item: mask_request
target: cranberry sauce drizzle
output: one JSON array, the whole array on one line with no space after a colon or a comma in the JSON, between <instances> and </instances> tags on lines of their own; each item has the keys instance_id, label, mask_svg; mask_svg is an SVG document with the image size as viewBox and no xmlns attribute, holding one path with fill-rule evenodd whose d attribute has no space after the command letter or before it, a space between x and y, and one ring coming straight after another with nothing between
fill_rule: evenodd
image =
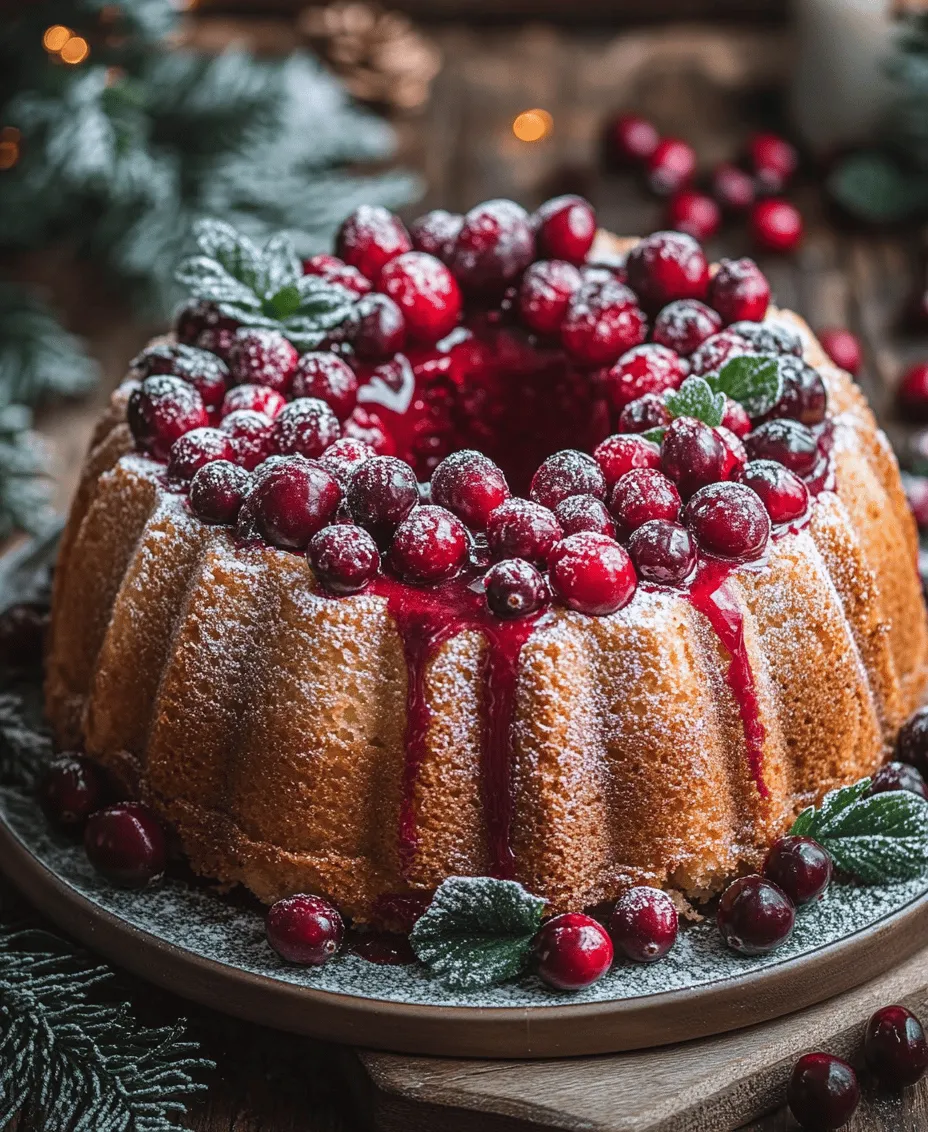
<instances>
[{"instance_id":1,"label":"cranberry sauce drizzle","mask_svg":"<svg viewBox=\"0 0 928 1132\"><path fill-rule=\"evenodd\" d=\"M353 953L370 962L380 965L411 965L418 961L406 934L381 931L371 931L369 932L352 932L349 937L349 948Z\"/></svg>"}]
</instances>

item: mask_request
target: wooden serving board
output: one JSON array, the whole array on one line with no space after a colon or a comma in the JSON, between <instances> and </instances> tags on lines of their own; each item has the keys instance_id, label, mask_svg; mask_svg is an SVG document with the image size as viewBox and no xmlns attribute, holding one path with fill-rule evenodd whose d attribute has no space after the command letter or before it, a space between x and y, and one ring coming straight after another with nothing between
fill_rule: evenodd
<instances>
[{"instance_id":1,"label":"wooden serving board","mask_svg":"<svg viewBox=\"0 0 928 1132\"><path fill-rule=\"evenodd\" d=\"M805 1051L822 1048L854 1060L858 1054L864 1024L875 1008L901 1002L924 1018L928 1012L928 946L889 973L844 994L790 1016L733 1033L653 1050L584 1058L531 1061L490 1061L416 1057L359 1050L351 1061L371 1123L381 1132L528 1132L542 1128L584 1132L727 1132L783 1105L787 1078L796 1058Z\"/></svg>"}]
</instances>

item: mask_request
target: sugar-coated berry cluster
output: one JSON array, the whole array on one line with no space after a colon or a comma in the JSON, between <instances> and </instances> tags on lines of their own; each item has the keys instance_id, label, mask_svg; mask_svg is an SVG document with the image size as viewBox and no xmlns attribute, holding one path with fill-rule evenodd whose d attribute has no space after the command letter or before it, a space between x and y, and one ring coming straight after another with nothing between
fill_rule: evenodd
<instances>
[{"instance_id":1,"label":"sugar-coated berry cluster","mask_svg":"<svg viewBox=\"0 0 928 1132\"><path fill-rule=\"evenodd\" d=\"M460 216L436 209L407 227L383 208L361 207L341 225L334 255L316 255L303 266L358 296L352 317L323 348L300 354L279 331L238 325L210 303L190 302L178 315L175 340L152 345L134 360L127 418L139 448L166 464L170 486L189 491L189 506L206 523L234 525L238 537L306 554L319 584L332 595L357 594L381 571L418 586L483 576L488 607L500 618L528 616L553 599L585 614L610 614L627 604L640 582L684 586L705 555L737 563L761 557L772 532L802 520L809 508L809 484L821 483L827 462L827 393L820 375L802 360L802 341L785 326L764 322L770 298L769 284L751 259L724 260L713 273L698 242L682 232L658 232L638 242L622 260L589 261L597 226L592 207L578 196L551 199L532 215L510 200L489 201ZM494 436L493 403L501 394L472 362L467 382L423 383L486 320L514 328L549 370L559 366L602 419L591 452L564 447L540 461L521 498L510 491L505 457L494 460L466 441L483 433L503 452L505 437ZM770 411L752 418L740 402L728 398L718 427L672 412L669 400L689 376L715 375L734 356L776 356L783 393ZM385 386L397 398L392 415L372 407ZM525 415L547 410L527 389ZM418 483L422 466L432 472L428 483Z\"/></svg>"}]
</instances>

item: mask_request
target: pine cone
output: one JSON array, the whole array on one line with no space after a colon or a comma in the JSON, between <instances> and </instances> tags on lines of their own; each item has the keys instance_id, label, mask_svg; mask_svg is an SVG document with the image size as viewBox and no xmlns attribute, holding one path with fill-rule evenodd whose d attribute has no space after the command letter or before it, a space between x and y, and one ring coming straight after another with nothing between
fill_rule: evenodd
<instances>
[{"instance_id":1,"label":"pine cone","mask_svg":"<svg viewBox=\"0 0 928 1132\"><path fill-rule=\"evenodd\" d=\"M361 101L398 110L410 110L420 106L427 100L431 82L440 69L441 57L437 46L419 32L407 17L378 6L352 0L337 0L329 5L305 9L298 18L298 28L310 45L342 79L350 92Z\"/></svg>"}]
</instances>

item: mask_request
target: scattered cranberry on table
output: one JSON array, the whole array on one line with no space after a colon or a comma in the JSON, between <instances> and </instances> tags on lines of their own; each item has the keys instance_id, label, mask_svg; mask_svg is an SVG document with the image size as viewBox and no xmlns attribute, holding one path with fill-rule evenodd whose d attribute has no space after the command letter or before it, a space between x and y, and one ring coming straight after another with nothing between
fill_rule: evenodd
<instances>
[{"instance_id":1,"label":"scattered cranberry on table","mask_svg":"<svg viewBox=\"0 0 928 1132\"><path fill-rule=\"evenodd\" d=\"M831 857L824 848L811 838L787 835L778 839L767 853L762 870L764 877L783 890L795 906L799 907L819 899L829 886L832 877L833 867Z\"/></svg>"},{"instance_id":2,"label":"scattered cranberry on table","mask_svg":"<svg viewBox=\"0 0 928 1132\"><path fill-rule=\"evenodd\" d=\"M534 942L534 960L537 973L545 983L556 989L566 991L580 990L599 980L610 968L614 955L613 945L608 933L598 921L579 913L565 913L550 920L541 927Z\"/></svg>"},{"instance_id":3,"label":"scattered cranberry on table","mask_svg":"<svg viewBox=\"0 0 928 1132\"><path fill-rule=\"evenodd\" d=\"M802 240L804 228L801 215L796 207L786 200L778 199L761 200L755 204L750 215L750 224L752 235L758 246L767 251L782 253L794 250Z\"/></svg>"},{"instance_id":4,"label":"scattered cranberry on table","mask_svg":"<svg viewBox=\"0 0 928 1132\"><path fill-rule=\"evenodd\" d=\"M677 192L687 186L694 178L697 168L697 157L694 148L680 138L669 138L661 139L645 163L648 186L658 195L667 196Z\"/></svg>"},{"instance_id":5,"label":"scattered cranberry on table","mask_svg":"<svg viewBox=\"0 0 928 1132\"><path fill-rule=\"evenodd\" d=\"M873 776L870 790L870 794L876 794L901 790L910 792L928 800L928 787L922 775L916 767L902 762L890 762L881 767Z\"/></svg>"},{"instance_id":6,"label":"scattered cranberry on table","mask_svg":"<svg viewBox=\"0 0 928 1132\"><path fill-rule=\"evenodd\" d=\"M671 949L676 941L678 932L678 916L676 908L670 896L661 890L644 886L637 886L624 893L617 901L609 922L609 929L614 944L619 953L636 962L651 963L663 958Z\"/></svg>"},{"instance_id":7,"label":"scattered cranberry on table","mask_svg":"<svg viewBox=\"0 0 928 1132\"><path fill-rule=\"evenodd\" d=\"M807 1054L799 1059L793 1069L787 1087L787 1099L790 1110L802 1128L814 1132L828 1132L842 1128L849 1122L859 1104L860 1090L855 1070L844 1061L830 1054L817 1052Z\"/></svg>"},{"instance_id":8,"label":"scattered cranberry on table","mask_svg":"<svg viewBox=\"0 0 928 1132\"><path fill-rule=\"evenodd\" d=\"M897 400L900 408L905 416L913 420L922 421L928 420L928 363L915 363L904 373L897 390Z\"/></svg>"},{"instance_id":9,"label":"scattered cranberry on table","mask_svg":"<svg viewBox=\"0 0 928 1132\"><path fill-rule=\"evenodd\" d=\"M79 753L67 752L56 756L46 768L39 782L39 798L44 812L56 826L70 831L82 829L90 815L102 807L105 795L104 783L98 768L88 759Z\"/></svg>"},{"instance_id":10,"label":"scattered cranberry on table","mask_svg":"<svg viewBox=\"0 0 928 1132\"><path fill-rule=\"evenodd\" d=\"M666 213L666 223L669 228L684 232L701 241L707 241L717 233L721 223L721 214L719 206L711 196L691 189L682 189L670 199Z\"/></svg>"},{"instance_id":11,"label":"scattered cranberry on table","mask_svg":"<svg viewBox=\"0 0 928 1132\"><path fill-rule=\"evenodd\" d=\"M153 812L141 802L122 802L97 811L88 818L84 831L84 844L87 855L94 868L114 884L128 888L144 888L162 877L166 863L166 843L163 829Z\"/></svg>"},{"instance_id":12,"label":"scattered cranberry on table","mask_svg":"<svg viewBox=\"0 0 928 1132\"><path fill-rule=\"evenodd\" d=\"M916 1084L924 1075L928 1066L928 1042L920 1020L902 1005L890 1005L877 1010L868 1021L864 1039L864 1057L868 1068L884 1088L898 1089Z\"/></svg>"},{"instance_id":13,"label":"scattered cranberry on table","mask_svg":"<svg viewBox=\"0 0 928 1132\"><path fill-rule=\"evenodd\" d=\"M606 137L607 155L617 165L631 166L644 163L652 156L660 141L660 135L652 123L642 117L632 114L621 114L608 124Z\"/></svg>"},{"instance_id":14,"label":"scattered cranberry on table","mask_svg":"<svg viewBox=\"0 0 928 1132\"><path fill-rule=\"evenodd\" d=\"M292 964L307 966L322 966L338 953L344 938L344 923L337 909L319 896L299 894L280 899L270 907L266 919L266 934L268 942L281 958Z\"/></svg>"},{"instance_id":15,"label":"scattered cranberry on table","mask_svg":"<svg viewBox=\"0 0 928 1132\"><path fill-rule=\"evenodd\" d=\"M711 182L713 195L725 211L732 213L739 213L747 211L755 201L755 187L753 178L746 172L737 166L730 163L722 163L713 171Z\"/></svg>"},{"instance_id":16,"label":"scattered cranberry on table","mask_svg":"<svg viewBox=\"0 0 928 1132\"><path fill-rule=\"evenodd\" d=\"M786 894L775 884L758 875L749 875L736 880L725 890L720 899L717 914L717 924L725 942L732 949L746 955L760 955L768 953L785 942L792 933L795 920L795 908Z\"/></svg>"},{"instance_id":17,"label":"scattered cranberry on table","mask_svg":"<svg viewBox=\"0 0 928 1132\"><path fill-rule=\"evenodd\" d=\"M830 328L820 331L818 336L824 352L834 364L856 377L861 369L863 357L861 344L857 337L849 330L842 328Z\"/></svg>"},{"instance_id":18,"label":"scattered cranberry on table","mask_svg":"<svg viewBox=\"0 0 928 1132\"><path fill-rule=\"evenodd\" d=\"M749 157L760 189L767 194L780 194L785 190L797 170L799 162L798 154L794 146L782 137L771 133L758 133L751 140L749 147Z\"/></svg>"}]
</instances>

